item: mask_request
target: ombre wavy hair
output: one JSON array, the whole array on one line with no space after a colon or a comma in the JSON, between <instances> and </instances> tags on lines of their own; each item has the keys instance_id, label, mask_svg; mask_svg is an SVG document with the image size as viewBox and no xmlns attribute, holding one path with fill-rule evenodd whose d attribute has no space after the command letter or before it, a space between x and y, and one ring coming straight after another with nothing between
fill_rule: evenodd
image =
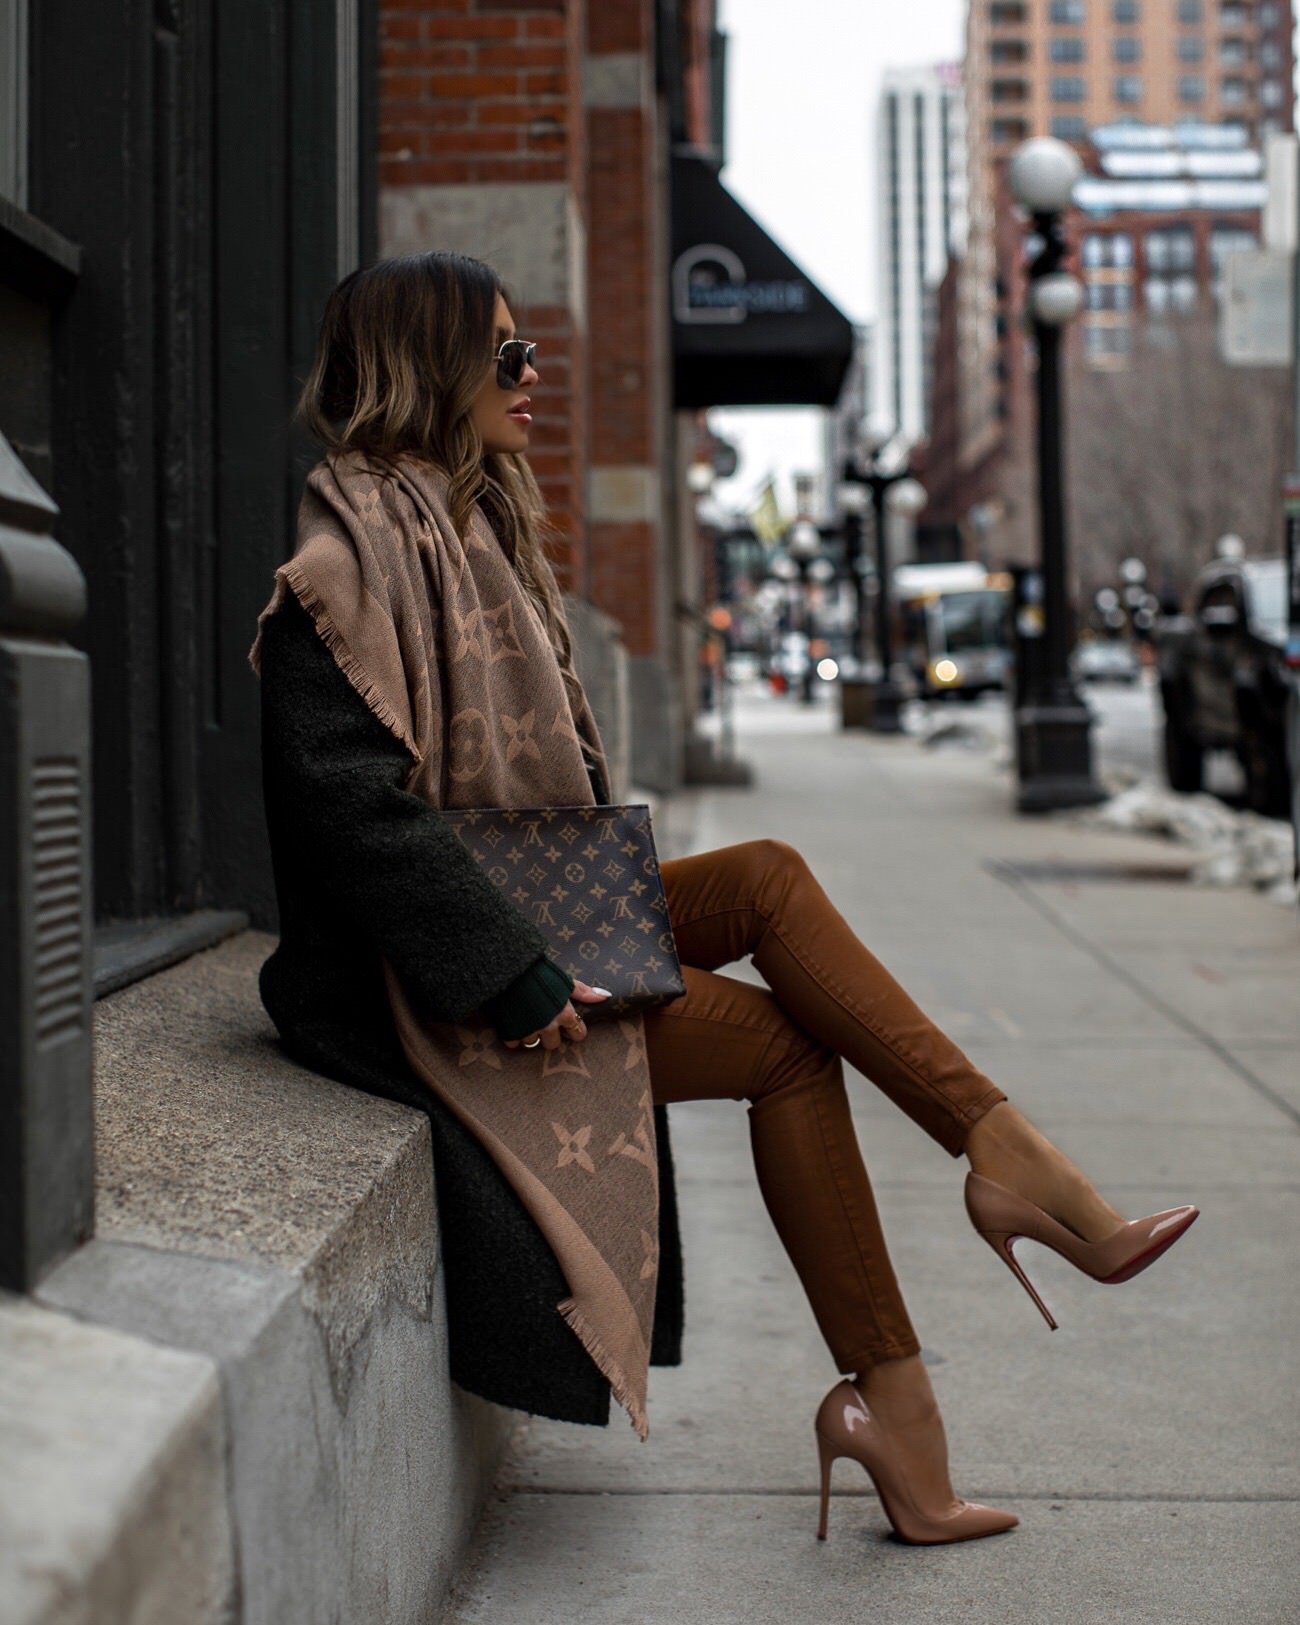
<instances>
[{"instance_id":1,"label":"ombre wavy hair","mask_svg":"<svg viewBox=\"0 0 1300 1625\"><path fill-rule=\"evenodd\" d=\"M352 273L340 282L325 305L316 359L299 401L298 415L329 452L358 452L382 468L412 459L438 468L448 479L448 511L457 531L464 533L476 502L483 509L520 581L542 617L573 701L582 695L573 664L572 640L557 585L544 550L548 528L545 506L533 474L522 454L486 453L470 414L494 355L496 298L509 296L495 270L476 259L445 252L430 252L384 261Z\"/></svg>"}]
</instances>

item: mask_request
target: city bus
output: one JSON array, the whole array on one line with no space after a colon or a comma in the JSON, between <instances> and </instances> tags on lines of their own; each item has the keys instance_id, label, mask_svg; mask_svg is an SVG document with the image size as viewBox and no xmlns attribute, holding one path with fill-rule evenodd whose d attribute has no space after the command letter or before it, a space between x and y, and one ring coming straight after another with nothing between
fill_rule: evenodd
<instances>
[{"instance_id":1,"label":"city bus","mask_svg":"<svg viewBox=\"0 0 1300 1625\"><path fill-rule=\"evenodd\" d=\"M924 698L955 694L966 699L1006 686L1011 668L1010 575L990 572L971 560L945 563L900 565L893 574L893 595L903 653Z\"/></svg>"}]
</instances>

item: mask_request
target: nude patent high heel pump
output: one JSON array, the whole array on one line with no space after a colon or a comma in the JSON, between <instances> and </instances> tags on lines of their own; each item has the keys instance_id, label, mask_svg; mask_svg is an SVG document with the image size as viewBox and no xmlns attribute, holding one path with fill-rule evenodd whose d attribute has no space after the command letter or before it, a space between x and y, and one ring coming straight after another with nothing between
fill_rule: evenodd
<instances>
[{"instance_id":1,"label":"nude patent high heel pump","mask_svg":"<svg viewBox=\"0 0 1300 1625\"><path fill-rule=\"evenodd\" d=\"M1046 1245L1091 1278L1106 1285L1127 1281L1148 1267L1179 1239L1200 1214L1198 1208L1188 1205L1129 1222L1112 1235L1096 1242L1087 1242L1032 1203L979 1174L968 1173L965 1184L966 1207L974 1228L1005 1262L1033 1300L1051 1329L1057 1329L1057 1322L1015 1256L1014 1243L1022 1238Z\"/></svg>"},{"instance_id":2,"label":"nude patent high heel pump","mask_svg":"<svg viewBox=\"0 0 1300 1625\"><path fill-rule=\"evenodd\" d=\"M939 1515L921 1509L909 1482L905 1454L891 1441L880 1419L872 1413L853 1383L844 1379L826 1395L819 1409L815 1424L821 1468L821 1491L818 1539L826 1540L832 1464L839 1457L848 1457L862 1465L870 1477L894 1531L904 1541L915 1544L943 1544L979 1538L1009 1530L1020 1522L1015 1514L958 1499L953 1509Z\"/></svg>"}]
</instances>

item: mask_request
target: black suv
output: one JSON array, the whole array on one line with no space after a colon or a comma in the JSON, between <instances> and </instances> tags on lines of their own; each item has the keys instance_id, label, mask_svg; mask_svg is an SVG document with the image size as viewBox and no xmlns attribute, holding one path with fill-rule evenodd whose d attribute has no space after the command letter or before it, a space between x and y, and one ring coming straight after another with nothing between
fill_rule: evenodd
<instances>
[{"instance_id":1,"label":"black suv","mask_svg":"<svg viewBox=\"0 0 1300 1625\"><path fill-rule=\"evenodd\" d=\"M1193 614L1166 621L1157 633L1160 685L1165 717L1164 744L1167 778L1173 790L1194 791L1202 787L1204 752L1210 749L1229 749L1237 755L1245 775L1247 804L1260 814L1288 818L1291 798L1285 731L1287 685L1283 653L1287 633L1285 567L1281 558L1245 561L1220 561L1203 571L1196 584Z\"/></svg>"}]
</instances>

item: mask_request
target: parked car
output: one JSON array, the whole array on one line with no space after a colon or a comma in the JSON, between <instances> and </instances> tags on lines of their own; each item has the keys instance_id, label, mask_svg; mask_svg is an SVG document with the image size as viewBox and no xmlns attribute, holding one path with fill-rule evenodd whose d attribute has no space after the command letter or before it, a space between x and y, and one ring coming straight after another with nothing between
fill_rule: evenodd
<instances>
[{"instance_id":1,"label":"parked car","mask_svg":"<svg viewBox=\"0 0 1300 1625\"><path fill-rule=\"evenodd\" d=\"M1192 791L1202 788L1204 753L1210 749L1234 751L1244 772L1248 805L1257 812L1285 819L1291 815L1291 790L1286 747L1287 674L1284 661L1286 634L1285 566L1281 558L1249 561L1221 560L1203 571L1195 586L1192 615L1172 618L1159 627L1156 638L1164 719L1164 754L1168 781L1175 790Z\"/></svg>"},{"instance_id":2,"label":"parked car","mask_svg":"<svg viewBox=\"0 0 1300 1625\"><path fill-rule=\"evenodd\" d=\"M1076 676L1084 682L1114 682L1132 685L1139 680L1141 666L1132 644L1122 638L1094 638L1079 645L1075 651L1074 662Z\"/></svg>"}]
</instances>

